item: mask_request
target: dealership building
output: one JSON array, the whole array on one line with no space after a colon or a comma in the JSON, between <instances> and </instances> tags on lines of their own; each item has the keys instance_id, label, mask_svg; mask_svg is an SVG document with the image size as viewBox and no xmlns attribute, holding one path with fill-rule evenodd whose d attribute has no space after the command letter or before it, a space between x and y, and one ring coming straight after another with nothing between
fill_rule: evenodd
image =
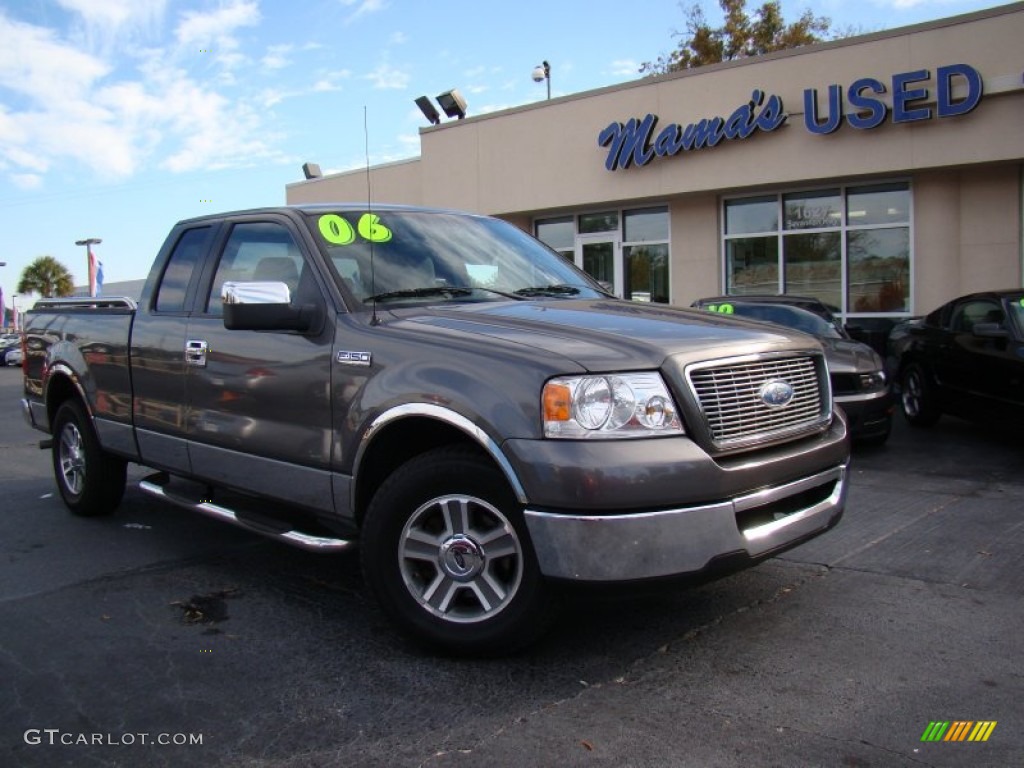
<instances>
[{"instance_id":1,"label":"dealership building","mask_svg":"<svg viewBox=\"0 0 1024 768\"><path fill-rule=\"evenodd\" d=\"M369 168L374 201L460 209L497 216L526 229L629 299L685 305L704 296L769 292L816 296L839 309L848 321L921 315L960 293L1024 285L1024 2L956 17L622 84L483 115L470 115L421 128L419 158ZM313 178L286 186L287 203L366 200L367 169Z\"/></svg>"}]
</instances>

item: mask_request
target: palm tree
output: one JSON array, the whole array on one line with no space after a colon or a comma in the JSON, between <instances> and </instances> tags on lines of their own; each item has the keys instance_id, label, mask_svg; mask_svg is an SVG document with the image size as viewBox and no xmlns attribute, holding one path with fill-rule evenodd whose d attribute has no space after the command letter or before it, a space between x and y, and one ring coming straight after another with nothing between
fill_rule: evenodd
<instances>
[{"instance_id":1,"label":"palm tree","mask_svg":"<svg viewBox=\"0 0 1024 768\"><path fill-rule=\"evenodd\" d=\"M70 296L74 290L74 285L71 273L65 266L52 256L45 255L38 257L24 269L17 286L18 293L38 293L44 298Z\"/></svg>"}]
</instances>

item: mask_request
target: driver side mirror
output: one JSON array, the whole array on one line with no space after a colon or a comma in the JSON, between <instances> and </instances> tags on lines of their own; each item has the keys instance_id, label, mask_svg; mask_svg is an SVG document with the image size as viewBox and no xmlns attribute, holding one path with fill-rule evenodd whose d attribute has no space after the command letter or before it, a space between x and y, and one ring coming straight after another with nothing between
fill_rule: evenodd
<instances>
[{"instance_id":1,"label":"driver side mirror","mask_svg":"<svg viewBox=\"0 0 1024 768\"><path fill-rule=\"evenodd\" d=\"M1005 339L1009 337L1009 332L998 323L990 322L984 322L973 325L972 333L975 337L998 339Z\"/></svg>"},{"instance_id":2,"label":"driver side mirror","mask_svg":"<svg viewBox=\"0 0 1024 768\"><path fill-rule=\"evenodd\" d=\"M252 330L309 332L317 326L322 315L319 309L315 304L291 305L291 292L284 282L228 282L223 283L222 292L224 326L229 330Z\"/></svg>"}]
</instances>

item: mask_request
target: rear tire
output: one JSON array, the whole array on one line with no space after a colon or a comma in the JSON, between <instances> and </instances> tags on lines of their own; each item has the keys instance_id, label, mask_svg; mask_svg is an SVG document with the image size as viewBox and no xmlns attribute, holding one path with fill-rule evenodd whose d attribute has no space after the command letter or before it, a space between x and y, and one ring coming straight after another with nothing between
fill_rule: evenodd
<instances>
[{"instance_id":1,"label":"rear tire","mask_svg":"<svg viewBox=\"0 0 1024 768\"><path fill-rule=\"evenodd\" d=\"M89 419L80 403L70 399L58 408L54 421L52 451L52 457L55 479L63 501L73 514L89 517L109 514L115 510L123 496L126 484L126 461L102 451Z\"/></svg>"},{"instance_id":2,"label":"rear tire","mask_svg":"<svg viewBox=\"0 0 1024 768\"><path fill-rule=\"evenodd\" d=\"M901 385L900 402L904 416L909 424L920 427L930 427L941 417L941 412L937 404L932 384L923 368L916 363L911 363L903 371L901 377Z\"/></svg>"},{"instance_id":3,"label":"rear tire","mask_svg":"<svg viewBox=\"0 0 1024 768\"><path fill-rule=\"evenodd\" d=\"M381 486L368 507L361 538L362 567L367 582L386 613L402 630L434 647L462 654L491 655L512 652L537 639L549 626L554 614L553 591L540 574L520 505L504 477L491 462L470 448L447 446L415 457L396 470Z\"/></svg>"}]
</instances>

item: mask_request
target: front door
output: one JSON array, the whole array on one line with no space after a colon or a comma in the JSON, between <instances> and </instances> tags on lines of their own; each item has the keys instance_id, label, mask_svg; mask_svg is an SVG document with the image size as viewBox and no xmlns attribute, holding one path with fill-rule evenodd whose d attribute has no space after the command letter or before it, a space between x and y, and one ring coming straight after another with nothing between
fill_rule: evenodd
<instances>
[{"instance_id":1,"label":"front door","mask_svg":"<svg viewBox=\"0 0 1024 768\"><path fill-rule=\"evenodd\" d=\"M327 321L314 334L283 331L228 330L224 325L220 294L224 281L269 281L286 283L295 303L327 305L312 264L297 245L295 236L282 221L243 221L233 224L214 274L198 298L187 332L187 415L188 449L194 474L220 485L241 488L325 511L332 508L330 473L332 422L331 385L333 322Z\"/></svg>"},{"instance_id":2,"label":"front door","mask_svg":"<svg viewBox=\"0 0 1024 768\"><path fill-rule=\"evenodd\" d=\"M598 235L578 235L576 241L575 260L577 265L594 278L610 287L615 296L623 297L623 277L621 253L621 245L619 241L611 238L606 234Z\"/></svg>"}]
</instances>

